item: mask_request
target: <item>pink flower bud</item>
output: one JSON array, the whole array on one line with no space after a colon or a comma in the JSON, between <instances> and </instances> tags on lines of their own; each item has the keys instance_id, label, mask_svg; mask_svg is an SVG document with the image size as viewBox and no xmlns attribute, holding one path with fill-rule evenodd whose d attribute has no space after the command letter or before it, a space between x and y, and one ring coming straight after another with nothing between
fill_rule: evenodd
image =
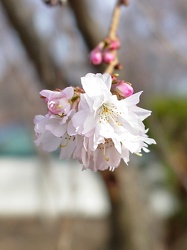
<instances>
[{"instance_id":1,"label":"pink flower bud","mask_svg":"<svg viewBox=\"0 0 187 250\"><path fill-rule=\"evenodd\" d=\"M134 91L131 85L130 84L123 81L119 81L118 83L112 85L112 91L121 97L125 98L131 96L134 92Z\"/></svg>"},{"instance_id":2,"label":"pink flower bud","mask_svg":"<svg viewBox=\"0 0 187 250\"><path fill-rule=\"evenodd\" d=\"M70 101L74 93L74 89L71 87L67 87L62 91L58 91L42 90L40 93L43 98L44 96L47 103L48 110L50 114L59 115L65 114L63 115L65 115L70 111L71 107Z\"/></svg>"},{"instance_id":3,"label":"pink flower bud","mask_svg":"<svg viewBox=\"0 0 187 250\"><path fill-rule=\"evenodd\" d=\"M49 110L51 114L61 115L62 114L67 114L70 109L70 105L68 99L64 96L59 97L61 98L55 98L48 101L48 110Z\"/></svg>"},{"instance_id":4,"label":"pink flower bud","mask_svg":"<svg viewBox=\"0 0 187 250\"><path fill-rule=\"evenodd\" d=\"M107 64L112 63L110 62L114 61L115 58L114 53L108 50L106 50L105 52L104 50L103 57L103 62L105 62Z\"/></svg>"},{"instance_id":5,"label":"pink flower bud","mask_svg":"<svg viewBox=\"0 0 187 250\"><path fill-rule=\"evenodd\" d=\"M109 47L111 50L115 50L119 49L120 45L121 45L119 40L117 38L116 40L112 40L109 45Z\"/></svg>"},{"instance_id":6,"label":"pink flower bud","mask_svg":"<svg viewBox=\"0 0 187 250\"><path fill-rule=\"evenodd\" d=\"M97 49L92 50L90 54L90 62L95 65L97 65L101 64L102 60L102 54L100 49L96 48Z\"/></svg>"}]
</instances>

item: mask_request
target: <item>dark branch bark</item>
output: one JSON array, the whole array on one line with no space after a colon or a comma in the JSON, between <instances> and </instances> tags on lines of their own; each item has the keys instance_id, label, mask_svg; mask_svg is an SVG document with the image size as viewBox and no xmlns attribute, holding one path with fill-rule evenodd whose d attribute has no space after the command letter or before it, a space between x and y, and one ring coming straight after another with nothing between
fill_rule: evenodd
<instances>
[{"instance_id":1,"label":"dark branch bark","mask_svg":"<svg viewBox=\"0 0 187 250\"><path fill-rule=\"evenodd\" d=\"M69 3L72 10L74 14L76 20L77 26L81 33L88 49L90 51L94 48L95 48L98 43L105 38L106 35L102 28L101 28L96 20L91 17L90 12L88 1L84 0L76 1L78 0L69 0ZM104 72L104 71L106 67L104 64L100 64L102 65L96 66L93 65L93 69L95 69L95 72Z\"/></svg>"},{"instance_id":2,"label":"dark branch bark","mask_svg":"<svg viewBox=\"0 0 187 250\"><path fill-rule=\"evenodd\" d=\"M89 8L88 1L83 0L79 1L75 0L69 0L70 5L74 13L77 23L77 25L84 38L84 39L89 50L92 50L103 37L99 35L103 34L103 33L100 27L98 27L98 23L91 17L89 13L90 13Z\"/></svg>"},{"instance_id":3,"label":"dark branch bark","mask_svg":"<svg viewBox=\"0 0 187 250\"><path fill-rule=\"evenodd\" d=\"M33 20L34 11L31 6L26 4L24 0L2 0L1 2L12 25L18 33L25 48L30 58L34 64L40 78L47 88L52 89L56 86L56 81L58 80L62 83L62 77L60 69L56 65L50 54L47 44L43 38L39 36L35 30L32 24Z\"/></svg>"}]
</instances>

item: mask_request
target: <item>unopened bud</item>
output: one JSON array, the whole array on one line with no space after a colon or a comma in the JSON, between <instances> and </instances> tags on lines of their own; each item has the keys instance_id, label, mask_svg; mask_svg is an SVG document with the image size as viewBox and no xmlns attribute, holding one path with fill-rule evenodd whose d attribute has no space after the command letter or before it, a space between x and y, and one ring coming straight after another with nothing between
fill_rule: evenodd
<instances>
[{"instance_id":1,"label":"unopened bud","mask_svg":"<svg viewBox=\"0 0 187 250\"><path fill-rule=\"evenodd\" d=\"M122 64L118 63L115 65L115 69L117 70L121 70L123 68Z\"/></svg>"},{"instance_id":2,"label":"unopened bud","mask_svg":"<svg viewBox=\"0 0 187 250\"><path fill-rule=\"evenodd\" d=\"M96 48L97 49L92 50L90 54L90 62L95 65L97 65L101 64L102 60L102 55L101 50L100 50Z\"/></svg>"},{"instance_id":3,"label":"unopened bud","mask_svg":"<svg viewBox=\"0 0 187 250\"><path fill-rule=\"evenodd\" d=\"M134 91L131 85L130 84L123 81L119 81L118 83L112 85L112 89L113 93L119 95L121 97L125 98L131 96L134 92Z\"/></svg>"},{"instance_id":4,"label":"unopened bud","mask_svg":"<svg viewBox=\"0 0 187 250\"><path fill-rule=\"evenodd\" d=\"M127 6L129 5L129 0L121 0L121 4Z\"/></svg>"},{"instance_id":5,"label":"unopened bud","mask_svg":"<svg viewBox=\"0 0 187 250\"><path fill-rule=\"evenodd\" d=\"M116 40L112 40L109 45L109 47L111 50L115 50L119 49L120 45L121 45L119 40L117 38Z\"/></svg>"},{"instance_id":6,"label":"unopened bud","mask_svg":"<svg viewBox=\"0 0 187 250\"><path fill-rule=\"evenodd\" d=\"M108 51L108 50L104 52L103 55L103 62L105 62L106 64L110 64L113 60L114 62L115 57L114 53L110 51Z\"/></svg>"}]
</instances>

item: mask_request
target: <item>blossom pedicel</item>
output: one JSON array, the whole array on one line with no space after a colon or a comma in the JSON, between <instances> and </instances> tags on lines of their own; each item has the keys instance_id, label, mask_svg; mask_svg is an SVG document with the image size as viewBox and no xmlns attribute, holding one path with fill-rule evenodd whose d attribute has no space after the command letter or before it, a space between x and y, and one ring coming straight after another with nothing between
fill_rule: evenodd
<instances>
[{"instance_id":1,"label":"blossom pedicel","mask_svg":"<svg viewBox=\"0 0 187 250\"><path fill-rule=\"evenodd\" d=\"M83 164L83 169L90 169L94 171L108 169L113 170L118 167L122 158L127 165L130 153L141 154L141 151L149 152L148 145L157 143L146 135L147 131L142 121L149 116L152 112L138 107L139 99L142 92L134 94L131 85L126 86L124 81L120 81L120 85L112 86L112 77L108 74L93 74L89 73L85 77L81 77L82 89L78 88L68 87L61 91L54 91L44 90L39 93L45 98L47 104L48 112L45 116L38 115L34 118L36 137L37 135L36 145L42 145L43 149L47 151L53 151L59 148L61 149L60 156L61 159L74 158ZM123 94L123 91L128 94L120 95L119 92Z\"/></svg>"}]
</instances>

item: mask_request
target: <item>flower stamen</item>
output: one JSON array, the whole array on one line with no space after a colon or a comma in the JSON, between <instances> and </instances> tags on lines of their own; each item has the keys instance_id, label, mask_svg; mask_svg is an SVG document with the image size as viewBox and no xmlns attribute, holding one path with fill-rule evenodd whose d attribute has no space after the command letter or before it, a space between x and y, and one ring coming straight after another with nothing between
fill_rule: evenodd
<instances>
[{"instance_id":1,"label":"flower stamen","mask_svg":"<svg viewBox=\"0 0 187 250\"><path fill-rule=\"evenodd\" d=\"M122 124L118 121L119 117L120 114L121 116L121 112L119 112L115 106L116 105L105 104L107 103L103 104L100 108L99 111L98 115L99 113L100 118L99 122L101 123L103 121L108 123L111 122L115 122L118 126L122 126Z\"/></svg>"},{"instance_id":2,"label":"flower stamen","mask_svg":"<svg viewBox=\"0 0 187 250\"><path fill-rule=\"evenodd\" d=\"M143 155L140 153L135 153L136 155L141 157Z\"/></svg>"},{"instance_id":3,"label":"flower stamen","mask_svg":"<svg viewBox=\"0 0 187 250\"><path fill-rule=\"evenodd\" d=\"M69 140L66 136L65 140L66 138L66 142L63 146L63 144L60 144L60 148L63 148L67 146L69 141Z\"/></svg>"},{"instance_id":4,"label":"flower stamen","mask_svg":"<svg viewBox=\"0 0 187 250\"><path fill-rule=\"evenodd\" d=\"M67 137L65 137L66 142L65 142L64 146L63 144L60 144L60 148L63 148L67 146L69 141L71 140L75 141L76 137L75 139L75 136L71 137L73 136L67 135Z\"/></svg>"},{"instance_id":5,"label":"flower stamen","mask_svg":"<svg viewBox=\"0 0 187 250\"><path fill-rule=\"evenodd\" d=\"M103 156L106 161L109 161L109 159L106 155L106 144L104 144L103 151Z\"/></svg>"}]
</instances>

